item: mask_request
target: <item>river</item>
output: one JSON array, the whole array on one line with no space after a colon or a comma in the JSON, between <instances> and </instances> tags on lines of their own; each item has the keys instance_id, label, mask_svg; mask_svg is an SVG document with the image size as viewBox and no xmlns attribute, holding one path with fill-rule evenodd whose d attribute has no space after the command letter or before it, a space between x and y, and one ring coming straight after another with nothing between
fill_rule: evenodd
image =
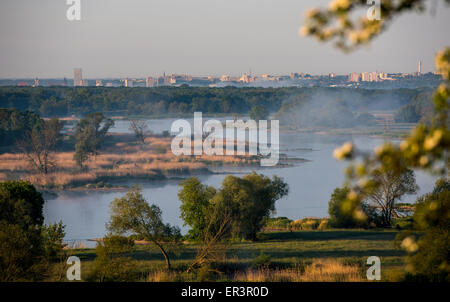
<instances>
[{"instance_id":1,"label":"river","mask_svg":"<svg viewBox=\"0 0 450 302\"><path fill-rule=\"evenodd\" d=\"M294 220L310 216L321 217L327 216L328 202L333 189L342 185L344 180L344 170L347 164L335 160L332 155L333 150L347 141L352 141L359 149L370 150L382 143L382 139L363 136L333 136L320 134L280 132L280 152L293 157L302 158L308 160L288 167L258 168L257 172L268 176L275 175L282 177L289 185L290 190L289 195L276 202L276 216L284 216ZM109 191L88 190L84 191L59 191L57 197L47 198L44 208L45 223L51 223L62 220L66 227L66 241L83 241L88 239L104 237L106 230L105 225L109 218L109 205L112 200L125 194L126 190ZM179 216L179 207L180 203L177 196L180 180L167 180L165 181L139 182L125 183L129 185L140 183L146 200L157 205L162 209L164 221L179 226L184 234L187 230ZM404 196L401 202L413 202L420 195L432 190L435 179L428 174L418 171L415 176L420 189L417 195ZM250 172L255 169L240 168L221 172L216 174L207 174L198 176L202 182L208 185L219 187L226 174L240 175ZM155 133L160 133L169 129L174 119L154 119L147 121L150 129ZM129 132L129 121L119 120L111 131L120 133Z\"/></svg>"}]
</instances>

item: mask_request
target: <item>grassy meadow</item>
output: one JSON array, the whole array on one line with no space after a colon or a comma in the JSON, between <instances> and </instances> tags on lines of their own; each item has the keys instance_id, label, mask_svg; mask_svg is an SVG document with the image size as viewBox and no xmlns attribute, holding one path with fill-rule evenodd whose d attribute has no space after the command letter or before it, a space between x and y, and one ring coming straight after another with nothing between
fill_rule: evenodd
<instances>
[{"instance_id":1,"label":"grassy meadow","mask_svg":"<svg viewBox=\"0 0 450 302\"><path fill-rule=\"evenodd\" d=\"M397 231L391 230L349 230L334 229L321 231L317 230L285 232L264 232L258 234L259 240L254 242L232 242L220 247L215 256L216 260L209 267L186 273L185 271L196 255L197 243L184 242L181 248L171 254L172 271L165 271L164 260L159 250L152 245L136 245L134 250L125 256L132 258L137 272L136 281L275 281L298 282L307 281L354 282L367 281L366 274L367 267L366 263L368 256L378 256L381 260L381 281L396 281L404 269L405 251L395 248L394 241ZM68 252L81 258L81 265L82 279L86 278L89 274L96 256L94 249L76 248ZM52 275L48 280L54 280L58 276Z\"/></svg>"}]
</instances>

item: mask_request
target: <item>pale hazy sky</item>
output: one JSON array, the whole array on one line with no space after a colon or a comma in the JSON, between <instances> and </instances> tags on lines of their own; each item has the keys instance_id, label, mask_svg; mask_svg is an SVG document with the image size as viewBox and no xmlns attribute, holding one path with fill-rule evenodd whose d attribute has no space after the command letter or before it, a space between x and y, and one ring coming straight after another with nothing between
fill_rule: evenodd
<instances>
[{"instance_id":1,"label":"pale hazy sky","mask_svg":"<svg viewBox=\"0 0 450 302\"><path fill-rule=\"evenodd\" d=\"M417 70L417 63L420 58L423 62L423 71L433 71L433 55L445 46L450 44L450 9L440 0L435 13L401 15L389 29L369 46L345 56L330 44L322 44L310 38L300 37L297 31L302 24L303 14L308 8L327 4L328 0L81 0L82 21L69 22L66 18L66 0L0 0L0 78L16 77L73 77L73 67L82 67L84 78L111 77L142 77L168 73L187 73L195 75L239 75L252 69L253 73L286 74L293 72L303 72L315 74L337 73L344 74L354 71L412 72Z\"/></svg>"}]
</instances>

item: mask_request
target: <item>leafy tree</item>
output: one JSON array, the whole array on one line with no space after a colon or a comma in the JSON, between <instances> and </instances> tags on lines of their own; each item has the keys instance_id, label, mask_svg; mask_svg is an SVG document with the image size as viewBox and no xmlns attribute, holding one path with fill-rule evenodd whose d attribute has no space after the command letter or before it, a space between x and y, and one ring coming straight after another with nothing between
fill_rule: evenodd
<instances>
[{"instance_id":1,"label":"leafy tree","mask_svg":"<svg viewBox=\"0 0 450 302\"><path fill-rule=\"evenodd\" d=\"M262 120L267 120L269 113L264 105L256 105L252 107L249 113L250 117L250 119L257 121Z\"/></svg>"},{"instance_id":2,"label":"leafy tree","mask_svg":"<svg viewBox=\"0 0 450 302\"><path fill-rule=\"evenodd\" d=\"M350 212L345 209L347 197L350 188L344 187L342 188L336 188L332 194L329 203L328 210L330 217L329 223L331 227L340 228L369 228L367 227L382 225L380 217L373 208L366 203L362 203L356 213L365 216L365 219L358 219L359 217L355 217L355 213Z\"/></svg>"},{"instance_id":3,"label":"leafy tree","mask_svg":"<svg viewBox=\"0 0 450 302\"><path fill-rule=\"evenodd\" d=\"M181 213L181 217L187 225L191 226L192 230L188 233L195 239L204 239L208 232L214 233L221 228L228 231L223 233L222 238L229 236L236 238L243 238L252 240L256 240L256 233L260 231L269 215L275 212L275 202L279 199L288 194L288 185L275 175L272 179L254 172L241 178L229 175L223 181L220 190L215 190L214 188L203 185L195 178L190 178L182 183L183 188L180 190L179 197L182 203L180 207ZM230 215L229 227L223 224L224 217ZM215 214L213 213L222 213L222 217Z\"/></svg>"},{"instance_id":4,"label":"leafy tree","mask_svg":"<svg viewBox=\"0 0 450 302\"><path fill-rule=\"evenodd\" d=\"M178 227L174 227L168 224L164 224L161 217L162 213L159 207L155 205L149 205L142 195L141 189L137 186L130 189L126 195L121 198L117 198L113 200L110 206L111 210L110 220L108 224L108 229L114 234L120 234L129 233L134 234L143 239L151 242L159 248L165 259L167 269L170 269L170 258L167 250L167 246L173 243L177 244L181 236L180 231Z\"/></svg>"},{"instance_id":5,"label":"leafy tree","mask_svg":"<svg viewBox=\"0 0 450 302\"><path fill-rule=\"evenodd\" d=\"M343 188L336 188L332 194L329 202L328 211L330 216L330 220L329 222L332 227L341 228L348 228L357 227L361 224L358 224L358 220L355 219L351 213L348 213L342 209L344 203L347 197L349 189L345 187Z\"/></svg>"},{"instance_id":6,"label":"leafy tree","mask_svg":"<svg viewBox=\"0 0 450 302\"><path fill-rule=\"evenodd\" d=\"M8 181L0 183L0 281L31 280L40 279L43 271L39 264L41 262L43 253L42 245L41 228L44 219L42 213L42 209L44 202L41 194L35 190L34 186L27 182L21 181Z\"/></svg>"},{"instance_id":7,"label":"leafy tree","mask_svg":"<svg viewBox=\"0 0 450 302\"><path fill-rule=\"evenodd\" d=\"M397 122L410 123L415 123L419 121L420 119L420 114L417 113L416 110L415 106L412 104L407 104L409 105L402 106L395 114L395 121Z\"/></svg>"},{"instance_id":8,"label":"leafy tree","mask_svg":"<svg viewBox=\"0 0 450 302\"><path fill-rule=\"evenodd\" d=\"M65 236L65 225L60 220L60 222L48 225L44 225L42 228L42 242L45 254L47 259L56 259L63 254L63 250L66 245L62 242Z\"/></svg>"},{"instance_id":9,"label":"leafy tree","mask_svg":"<svg viewBox=\"0 0 450 302\"><path fill-rule=\"evenodd\" d=\"M97 155L100 148L109 129L114 125L114 121L105 117L102 113L97 112L89 114L85 117L79 121L75 127L75 137L76 141L75 148L74 159L81 168L83 166L83 162L87 159L89 155Z\"/></svg>"},{"instance_id":10,"label":"leafy tree","mask_svg":"<svg viewBox=\"0 0 450 302\"><path fill-rule=\"evenodd\" d=\"M275 202L279 199L288 194L288 185L275 175L272 179L254 172L241 178L229 175L223 181L221 190L216 195L213 202L221 205L224 211L229 210L231 213L231 235L235 238L242 238L252 240L256 240L256 233L261 230L265 219L275 212Z\"/></svg>"},{"instance_id":11,"label":"leafy tree","mask_svg":"<svg viewBox=\"0 0 450 302\"><path fill-rule=\"evenodd\" d=\"M186 271L189 272L197 267L206 268L205 265L215 260L219 260L221 256L225 255L226 248L224 240L230 233L232 217L231 209L227 208L223 208L221 204L217 203L210 204L210 206L205 218L206 223L205 227L202 231L201 240L197 249L197 253L193 261Z\"/></svg>"},{"instance_id":12,"label":"leafy tree","mask_svg":"<svg viewBox=\"0 0 450 302\"><path fill-rule=\"evenodd\" d=\"M402 242L402 247L411 253L407 260L408 266L408 272L407 279L430 281L450 282L450 265L449 261L450 257L450 181L447 179L440 179L436 183L433 191L418 198L416 205L416 210L413 217L414 221L414 225L417 230L424 232L423 236L419 237L418 241L412 236L405 236Z\"/></svg>"},{"instance_id":13,"label":"leafy tree","mask_svg":"<svg viewBox=\"0 0 450 302\"><path fill-rule=\"evenodd\" d=\"M433 97L434 111L432 122L428 124L420 124L398 145L386 143L378 147L373 154L362 152L354 147L351 143L347 143L335 151L335 157L339 159L353 159L361 157L363 161L356 165L351 165L347 171L347 182L351 189L347 196L346 207L355 212L368 194L382 184L366 180L376 170L401 172L409 168L419 168L445 175L450 165L449 153L450 143L449 118L450 80L450 47L446 47L435 56L436 71L442 76L443 81L436 90ZM376 36L382 32L393 19L405 11L418 10L424 11L426 0L416 0L386 1L381 3L381 20L370 20L362 17L359 22L350 19L351 13L360 7L366 6L366 1L360 0L351 0L345 1L335 0L330 3L328 9L313 9L307 12L306 24L300 30L302 34L314 36L322 41L335 40L338 47L345 51L350 51L361 45L368 43ZM442 242L449 243L449 237L443 232L434 232L434 228L425 228L425 234L421 244L417 244L410 238L402 243L410 252L419 250L418 255L430 255L428 259L424 258L425 275L432 279L441 279L444 274L448 282L448 245L443 247ZM448 216L444 203L436 203L430 202L428 209L432 214L438 206L442 206L441 212ZM426 209L419 206L416 211L420 213ZM444 201L450 200L448 196L443 195ZM433 237L437 234L442 234L441 238ZM435 214L430 217L440 217ZM446 259L443 263L440 259ZM448 223L446 229L448 233ZM427 253L433 251L437 253Z\"/></svg>"},{"instance_id":14,"label":"leafy tree","mask_svg":"<svg viewBox=\"0 0 450 302\"><path fill-rule=\"evenodd\" d=\"M193 177L181 182L180 185L182 188L178 194L178 196L181 202L180 210L181 214L180 216L183 220L185 224L190 226L191 228L188 233L189 238L199 240L203 238L206 227L208 223L208 218L207 217L212 208L211 201L217 191L212 187L203 185L197 178Z\"/></svg>"},{"instance_id":15,"label":"leafy tree","mask_svg":"<svg viewBox=\"0 0 450 302\"><path fill-rule=\"evenodd\" d=\"M372 179L376 185L368 194L368 198L372 203L381 213L382 226L386 227L390 227L392 223L392 217L396 214L395 210L397 201L405 194L415 194L418 189L415 179L415 175L413 171L409 169L399 172L391 169L389 170L375 170L372 175Z\"/></svg>"},{"instance_id":16,"label":"leafy tree","mask_svg":"<svg viewBox=\"0 0 450 302\"><path fill-rule=\"evenodd\" d=\"M28 134L36 127L42 126L43 120L36 114L32 112L27 111L23 113L16 109L6 109L0 108L0 146L7 146L14 145L17 141L22 139Z\"/></svg>"}]
</instances>

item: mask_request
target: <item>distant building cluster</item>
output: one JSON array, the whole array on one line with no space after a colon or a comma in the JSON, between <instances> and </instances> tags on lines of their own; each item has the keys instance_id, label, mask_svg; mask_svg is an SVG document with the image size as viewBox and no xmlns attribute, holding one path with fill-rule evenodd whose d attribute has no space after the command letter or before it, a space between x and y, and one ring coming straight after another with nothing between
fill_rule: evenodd
<instances>
[{"instance_id":1,"label":"distant building cluster","mask_svg":"<svg viewBox=\"0 0 450 302\"><path fill-rule=\"evenodd\" d=\"M374 72L368 72L358 73L354 72L349 75L349 81L352 82L361 82L359 81L366 82L375 82L380 81L386 79L386 74L382 73Z\"/></svg>"},{"instance_id":2,"label":"distant building cluster","mask_svg":"<svg viewBox=\"0 0 450 302\"><path fill-rule=\"evenodd\" d=\"M180 86L184 85L193 86L220 87L231 86L280 87L284 86L307 87L312 87L316 86L327 87L374 87L374 85L390 85L390 87L410 87L416 85L417 81L427 81L431 85L439 81L441 76L437 73L422 73L422 61L419 61L417 72L411 73L387 73L374 71L372 72L352 72L348 75L339 75L332 72L325 75L312 75L301 72L292 72L287 75L273 75L265 73L258 76L252 74L251 69L249 73L244 73L240 76L234 76L225 74L219 77L211 76L194 76L187 74L175 74L156 76L149 76L145 78L99 79L90 81L83 78L82 68L73 68L73 87L85 87L89 86L102 87L127 87L129 88L138 87ZM8 80L4 83L13 83L18 86L30 86L34 87L45 86L68 86L68 79L51 79L44 83L37 78L25 80Z\"/></svg>"},{"instance_id":3,"label":"distant building cluster","mask_svg":"<svg viewBox=\"0 0 450 302\"><path fill-rule=\"evenodd\" d=\"M421 76L422 74L422 61L418 61L418 71L417 73L409 74L405 73L399 74L393 74L389 77L387 73L379 72L366 72L360 73L354 72L350 73L349 77L348 78L349 82L375 82L389 80L391 81L400 78L404 78L414 76Z\"/></svg>"}]
</instances>

